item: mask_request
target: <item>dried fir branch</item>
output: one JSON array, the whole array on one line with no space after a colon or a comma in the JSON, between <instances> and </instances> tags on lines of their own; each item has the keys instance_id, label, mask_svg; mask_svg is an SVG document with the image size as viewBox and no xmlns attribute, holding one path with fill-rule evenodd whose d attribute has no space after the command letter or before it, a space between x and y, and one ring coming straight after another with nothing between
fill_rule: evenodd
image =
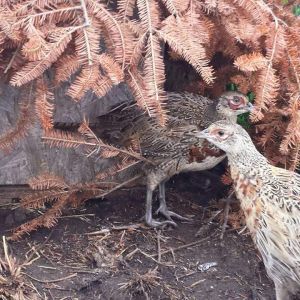
<instances>
[{"instance_id":1,"label":"dried fir branch","mask_svg":"<svg viewBox=\"0 0 300 300\"><path fill-rule=\"evenodd\" d=\"M29 194L23 198L22 198L20 203L24 208L28 208L35 209L43 207L46 203L51 203L56 201L67 194L68 192L61 189L49 189L51 190L46 190L38 191Z\"/></svg>"},{"instance_id":2,"label":"dried fir branch","mask_svg":"<svg viewBox=\"0 0 300 300\"><path fill-rule=\"evenodd\" d=\"M144 33L145 32L153 33L155 29L158 29L160 24L161 18L161 14L159 8L158 3L154 1L144 0L137 0L137 6L139 13L139 17L141 21L141 25L143 29Z\"/></svg>"},{"instance_id":3,"label":"dried fir branch","mask_svg":"<svg viewBox=\"0 0 300 300\"><path fill-rule=\"evenodd\" d=\"M161 125L166 124L166 113L163 106L165 95L163 88L163 85L165 81L165 77L164 66L159 38L155 32L160 22L160 14L157 3L153 1L143 0L138 0L137 5L139 12L139 16L141 20L141 25L147 37L145 40L145 49L144 66L143 70L145 93L146 97L144 98L146 102L143 106L146 106L150 116L155 116ZM138 47L142 50L142 45Z\"/></svg>"},{"instance_id":4,"label":"dried fir branch","mask_svg":"<svg viewBox=\"0 0 300 300\"><path fill-rule=\"evenodd\" d=\"M289 161L289 170L294 171L299 169L300 155L300 143L298 143L296 147L290 150Z\"/></svg>"},{"instance_id":5,"label":"dried fir branch","mask_svg":"<svg viewBox=\"0 0 300 300\"><path fill-rule=\"evenodd\" d=\"M40 5L39 9L35 10L32 5L26 7L30 9L26 12L21 13L20 8L17 12L17 16L18 20L12 25L15 27L20 27L25 26L29 23L31 23L35 26L41 26L46 23L57 24L63 22L67 22L73 20L77 17L77 11L82 9L82 5L73 6L69 4L71 3L65 4L63 3L56 7L58 8L51 9L51 4L44 8L43 9Z\"/></svg>"},{"instance_id":6,"label":"dried fir branch","mask_svg":"<svg viewBox=\"0 0 300 300\"><path fill-rule=\"evenodd\" d=\"M257 74L255 73L248 73L246 74L238 74L231 77L230 78L230 82L234 83L237 87L238 85L238 90L243 93L246 94L250 91L253 91L256 85L256 81L257 79L255 75Z\"/></svg>"},{"instance_id":7,"label":"dried fir branch","mask_svg":"<svg viewBox=\"0 0 300 300\"><path fill-rule=\"evenodd\" d=\"M83 145L88 146L95 146L95 143L93 143L87 144L87 143L81 135L75 133L67 132L59 130L52 130L48 132L46 132L43 137L42 135L42 140L46 143L51 147L75 148L77 148Z\"/></svg>"},{"instance_id":8,"label":"dried fir branch","mask_svg":"<svg viewBox=\"0 0 300 300\"><path fill-rule=\"evenodd\" d=\"M31 178L28 182L29 185L32 190L44 190L55 189L59 189L63 190L69 187L64 181L63 178L58 176L54 174L47 173L43 173L36 177Z\"/></svg>"},{"instance_id":9,"label":"dried fir branch","mask_svg":"<svg viewBox=\"0 0 300 300\"><path fill-rule=\"evenodd\" d=\"M113 85L110 79L106 77L100 76L99 76L96 81L92 88L93 92L100 98L106 95L111 89Z\"/></svg>"},{"instance_id":10,"label":"dried fir branch","mask_svg":"<svg viewBox=\"0 0 300 300\"><path fill-rule=\"evenodd\" d=\"M151 164L153 163L139 154L129 149L118 148L111 145L105 143L95 135L93 131L90 128L87 121L85 119L79 128L79 133L81 134L67 132L59 130L53 130L45 133L42 139L48 144L52 147L75 148L83 147L88 150L88 156L95 154L101 153L102 150L116 152L118 152L126 157L131 157L136 159L139 161L144 161Z\"/></svg>"},{"instance_id":11,"label":"dried fir branch","mask_svg":"<svg viewBox=\"0 0 300 300\"><path fill-rule=\"evenodd\" d=\"M273 25L270 30L269 34L267 35L266 42L266 49L267 53L266 56L271 63L277 63L281 61L286 55L287 44L286 37L286 30L283 26L279 26L277 27Z\"/></svg>"},{"instance_id":12,"label":"dried fir branch","mask_svg":"<svg viewBox=\"0 0 300 300\"><path fill-rule=\"evenodd\" d=\"M258 81L255 90L256 99L256 103L257 107L253 113L251 113L251 117L253 121L257 121L262 119L265 111L267 111L270 106L275 105L276 99L279 91L280 85L280 80L276 74L276 70L270 66L270 63L267 68L260 70L258 76Z\"/></svg>"},{"instance_id":13,"label":"dried fir branch","mask_svg":"<svg viewBox=\"0 0 300 300\"><path fill-rule=\"evenodd\" d=\"M134 47L131 52L129 64L129 73L131 68L133 72L137 73L138 70L133 71L133 69L139 69L135 66L138 66L140 61L144 59L143 58L145 46L148 40L148 32L145 32L141 34L141 35L134 44Z\"/></svg>"},{"instance_id":14,"label":"dried fir branch","mask_svg":"<svg viewBox=\"0 0 300 300\"><path fill-rule=\"evenodd\" d=\"M214 79L213 70L209 63L206 52L205 48L203 44L207 37L206 35L203 40L195 36L204 29L201 26L197 31L197 26L199 26L197 20L197 15L190 16L188 15L178 21L175 17L171 16L166 19L163 24L164 25L159 33L160 37L169 44L171 48L193 66L196 70L208 84L212 83ZM192 23L195 26L191 26Z\"/></svg>"},{"instance_id":15,"label":"dried fir branch","mask_svg":"<svg viewBox=\"0 0 300 300\"><path fill-rule=\"evenodd\" d=\"M127 82L131 89L135 97L136 103L137 101L138 106L145 110L148 114L149 115L151 114L148 105L147 94L146 96L144 82L141 75L137 73L134 73L129 70L128 69L129 79L127 79Z\"/></svg>"},{"instance_id":16,"label":"dried fir branch","mask_svg":"<svg viewBox=\"0 0 300 300\"><path fill-rule=\"evenodd\" d=\"M122 154L126 157L125 158L129 157L134 158L140 161L144 161L149 163L152 164L152 162L143 157L138 153L133 152L131 149L121 149L105 143L99 138L94 133L89 126L88 121L84 120L80 126L78 130L78 132L79 132L84 135L87 139L86 145L89 146L94 146L94 150L90 150L89 156L90 156L95 153L99 153L99 151L101 156L102 151L105 150L107 155L107 151L111 151L111 153L119 152L117 153Z\"/></svg>"},{"instance_id":17,"label":"dried fir branch","mask_svg":"<svg viewBox=\"0 0 300 300\"><path fill-rule=\"evenodd\" d=\"M146 52L144 62L144 74L146 97L146 105L151 116L155 116L158 120L161 125L165 124L167 119L166 112L163 106L164 100L166 96L163 89L163 85L165 81L165 75L164 66L159 40L156 35L150 34L148 40L146 47Z\"/></svg>"},{"instance_id":18,"label":"dried fir branch","mask_svg":"<svg viewBox=\"0 0 300 300\"><path fill-rule=\"evenodd\" d=\"M280 145L280 152L286 155L291 151L289 150L293 149L297 148L300 143L300 129L299 131L300 125L300 107L299 103L300 99L300 94L298 93L296 94L291 96L291 98L289 102L292 107L292 111L290 116L290 120L286 130L286 132Z\"/></svg>"},{"instance_id":19,"label":"dried fir branch","mask_svg":"<svg viewBox=\"0 0 300 300\"><path fill-rule=\"evenodd\" d=\"M62 28L53 33L49 38L50 41L47 46L47 50L45 54L41 60L30 62L26 65L19 71L15 73L10 82L12 85L19 86L23 85L33 80L42 75L44 71L48 69L58 58L63 52L72 38L72 33L76 31L79 28L70 27L68 28Z\"/></svg>"},{"instance_id":20,"label":"dried fir branch","mask_svg":"<svg viewBox=\"0 0 300 300\"><path fill-rule=\"evenodd\" d=\"M0 29L5 35L8 38L14 42L17 43L21 42L23 38L22 35L22 31L18 28L13 27L17 20L16 16L14 15L12 11L4 7L0 6Z\"/></svg>"},{"instance_id":21,"label":"dried fir branch","mask_svg":"<svg viewBox=\"0 0 300 300\"><path fill-rule=\"evenodd\" d=\"M17 240L25 234L27 234L41 227L45 227L49 228L54 226L57 223L58 217L62 215L64 209L68 207L77 207L87 200L100 195L99 197L109 194L122 186L113 184L90 182L83 184L68 185L59 177L49 174L44 174L32 179L30 182L34 188L39 190L24 197L21 201L21 206L28 208L42 208L46 202L53 205L48 209L47 208L43 214L16 228L11 239Z\"/></svg>"},{"instance_id":22,"label":"dried fir branch","mask_svg":"<svg viewBox=\"0 0 300 300\"><path fill-rule=\"evenodd\" d=\"M134 10L136 4L136 0L119 0L118 3L118 9L122 17L123 22L124 22L129 18L133 16Z\"/></svg>"},{"instance_id":23,"label":"dried fir branch","mask_svg":"<svg viewBox=\"0 0 300 300\"><path fill-rule=\"evenodd\" d=\"M24 43L21 51L23 56L29 61L35 61L43 59L43 55L44 56L46 51L48 51L47 47L48 47L47 41L45 39L45 35L31 23L30 22L26 28L26 33L28 40L26 43Z\"/></svg>"},{"instance_id":24,"label":"dried fir branch","mask_svg":"<svg viewBox=\"0 0 300 300\"><path fill-rule=\"evenodd\" d=\"M49 91L47 86L42 78L40 78L39 80L38 78L36 85L35 106L35 111L37 116L44 131L48 131L53 129L54 123L53 124L54 102L54 95L53 93Z\"/></svg>"},{"instance_id":25,"label":"dried fir branch","mask_svg":"<svg viewBox=\"0 0 300 300\"><path fill-rule=\"evenodd\" d=\"M102 22L106 28L110 35L110 37L114 43L114 57L122 66L123 70L125 66L125 44L124 37L122 32L121 27L116 17L109 10L105 8L105 6L99 3L94 0L89 0L87 3L87 7L88 11Z\"/></svg>"},{"instance_id":26,"label":"dried fir branch","mask_svg":"<svg viewBox=\"0 0 300 300\"><path fill-rule=\"evenodd\" d=\"M125 45L125 69L131 66L132 64L130 63L137 41L139 40L139 36L143 34L141 31L141 26L139 26L139 22L134 20L127 20L126 23L121 23L121 29L124 37ZM112 53L114 52L110 50L111 48L112 47L108 47L109 51L107 51L107 53L112 52ZM107 41L107 32L105 36L105 40Z\"/></svg>"},{"instance_id":27,"label":"dried fir branch","mask_svg":"<svg viewBox=\"0 0 300 300\"><path fill-rule=\"evenodd\" d=\"M296 34L291 30L289 30L287 38L286 36L287 46L287 53L289 61L297 86L297 89L300 93L300 47L297 40L297 37L300 42L300 39L297 34Z\"/></svg>"},{"instance_id":28,"label":"dried fir branch","mask_svg":"<svg viewBox=\"0 0 300 300\"><path fill-rule=\"evenodd\" d=\"M113 164L112 166L100 172L96 175L96 179L98 180L111 179L113 180L118 174L140 163L139 161L134 161L127 159L125 159L118 163Z\"/></svg>"},{"instance_id":29,"label":"dried fir branch","mask_svg":"<svg viewBox=\"0 0 300 300\"><path fill-rule=\"evenodd\" d=\"M113 84L116 85L123 81L124 79L124 73L117 62L110 56L106 54L102 54L97 57L98 62Z\"/></svg>"},{"instance_id":30,"label":"dried fir branch","mask_svg":"<svg viewBox=\"0 0 300 300\"><path fill-rule=\"evenodd\" d=\"M94 63L96 64L94 64L90 66L84 66L81 70L79 74L77 76L75 80L70 86L66 94L76 101L80 101L82 99L86 92L93 89L101 75L100 74L99 64Z\"/></svg>"},{"instance_id":31,"label":"dried fir branch","mask_svg":"<svg viewBox=\"0 0 300 300\"><path fill-rule=\"evenodd\" d=\"M100 140L101 141L92 130L89 126L89 124L88 120L84 118L84 119L79 128L78 127L78 132L81 134L89 141L99 144Z\"/></svg>"},{"instance_id":32,"label":"dried fir branch","mask_svg":"<svg viewBox=\"0 0 300 300\"><path fill-rule=\"evenodd\" d=\"M260 23L264 23L268 21L268 12L266 11L267 7L264 5L262 5L263 0L254 1L256 0L239 0L235 1L242 9L247 11L250 14L251 18L251 19L255 20L258 24Z\"/></svg>"},{"instance_id":33,"label":"dried fir branch","mask_svg":"<svg viewBox=\"0 0 300 300\"><path fill-rule=\"evenodd\" d=\"M0 149L4 151L11 151L16 144L18 142L22 139L26 137L30 132L31 127L33 126L36 120L34 112L33 102L32 97L30 92L25 102L19 105L19 111L16 123L9 129L3 133L0 137Z\"/></svg>"},{"instance_id":34,"label":"dried fir branch","mask_svg":"<svg viewBox=\"0 0 300 300\"><path fill-rule=\"evenodd\" d=\"M80 69L81 65L81 64L76 55L72 55L66 54L67 55L63 55L56 61L54 66L55 68L55 83L58 84L65 81L69 80L71 76L72 75Z\"/></svg>"},{"instance_id":35,"label":"dried fir branch","mask_svg":"<svg viewBox=\"0 0 300 300\"><path fill-rule=\"evenodd\" d=\"M86 27L82 27L81 29L76 31L75 46L75 50L80 64L86 64L91 67L95 62L96 58L100 52L100 39L101 37L99 27L100 29L101 25L98 20L94 18L94 20L91 16L87 16L91 19L90 25Z\"/></svg>"},{"instance_id":36,"label":"dried fir branch","mask_svg":"<svg viewBox=\"0 0 300 300\"><path fill-rule=\"evenodd\" d=\"M17 240L19 239L24 235L36 230L41 227L45 227L49 228L54 226L57 223L58 217L62 215L62 210L66 207L69 200L69 199L68 195L64 195L59 198L58 199L51 208L47 210L47 213L40 216L34 219L23 224L15 229L13 233L12 238L13 240Z\"/></svg>"},{"instance_id":37,"label":"dried fir branch","mask_svg":"<svg viewBox=\"0 0 300 300\"><path fill-rule=\"evenodd\" d=\"M162 0L162 2L163 2L165 6L172 15L180 17L181 15L181 14L177 7L176 6L177 2L176 4L173 0Z\"/></svg>"},{"instance_id":38,"label":"dried fir branch","mask_svg":"<svg viewBox=\"0 0 300 300\"><path fill-rule=\"evenodd\" d=\"M254 53L246 54L242 55L237 58L236 59L234 63L235 66L242 71L247 72L253 72L259 70L267 66L268 61L261 53L253 52Z\"/></svg>"}]
</instances>

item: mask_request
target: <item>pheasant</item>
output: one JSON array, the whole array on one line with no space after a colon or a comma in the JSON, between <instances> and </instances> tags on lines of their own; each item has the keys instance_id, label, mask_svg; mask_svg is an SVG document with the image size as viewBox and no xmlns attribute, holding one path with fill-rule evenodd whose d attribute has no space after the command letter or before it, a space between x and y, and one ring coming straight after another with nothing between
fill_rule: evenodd
<instances>
[{"instance_id":1,"label":"pheasant","mask_svg":"<svg viewBox=\"0 0 300 300\"><path fill-rule=\"evenodd\" d=\"M294 294L300 291L300 175L294 172L272 166L263 155L258 152L246 131L240 126L227 121L217 121L195 136L204 138L227 153L227 155L236 194L241 203L241 207L244 212L247 226L254 242L261 254L269 277L274 281L277 300L288 300Z\"/></svg>"},{"instance_id":2,"label":"pheasant","mask_svg":"<svg viewBox=\"0 0 300 300\"><path fill-rule=\"evenodd\" d=\"M99 135L104 141L119 146L130 146L133 141L139 144L142 155L152 162L152 165L142 162L130 170L130 176L143 173L143 182L147 187L145 222L152 227L156 227L167 224L177 225L171 218L187 219L167 209L165 197L165 182L174 175L181 172L206 170L212 168L225 158L225 154L217 148L213 147L204 140L200 142L193 136L184 133L204 128L213 122L220 119L228 119L236 123L237 115L251 110L252 106L243 94L236 92L226 92L215 102L202 96L188 93L169 93L166 105L169 111L168 120L166 127L161 127L151 118L146 115L136 106L129 105L119 107L107 115L99 117ZM159 198L160 204L157 212L165 216L167 220L162 222L152 219L152 195L157 186L159 187Z\"/></svg>"}]
</instances>

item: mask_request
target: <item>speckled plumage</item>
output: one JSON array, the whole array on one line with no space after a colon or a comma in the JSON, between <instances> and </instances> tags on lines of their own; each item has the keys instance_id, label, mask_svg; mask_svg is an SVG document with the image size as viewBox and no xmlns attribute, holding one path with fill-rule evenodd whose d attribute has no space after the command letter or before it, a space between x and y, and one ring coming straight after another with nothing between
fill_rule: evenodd
<instances>
[{"instance_id":1,"label":"speckled plumage","mask_svg":"<svg viewBox=\"0 0 300 300\"><path fill-rule=\"evenodd\" d=\"M205 137L210 141L227 153L232 177L237 197L241 202L241 207L245 213L246 223L254 242L261 254L268 274L275 284L277 300L286 300L290 299L290 295L295 293L300 290L300 175L294 172L279 168L270 165L265 157L257 151L248 134L243 128L238 125L229 123L224 121L220 121L213 124L206 130L199 134L199 137Z\"/></svg>"},{"instance_id":2,"label":"speckled plumage","mask_svg":"<svg viewBox=\"0 0 300 300\"><path fill-rule=\"evenodd\" d=\"M143 111L134 104L120 106L107 115L99 118L98 133L101 138L107 142L119 146L129 146L133 140L138 142L142 155L153 163L149 164L143 162L126 171L125 178L143 173L142 181L147 187L146 223L150 226L158 226L167 223L175 225L171 218L181 216L167 210L165 200L165 191L164 184L170 177L181 172L206 170L212 168L225 158L224 153L214 146L204 141L200 141L192 134L219 119L229 119L235 123L238 114L245 112L249 109L248 99L240 93L234 92L225 92L216 102L202 96L189 93L168 93L166 105L168 112L168 120L165 127L161 127ZM152 193L158 185L160 192L160 207L158 211L164 215L169 221L159 222L152 219Z\"/></svg>"},{"instance_id":3,"label":"speckled plumage","mask_svg":"<svg viewBox=\"0 0 300 300\"><path fill-rule=\"evenodd\" d=\"M173 93L168 93L166 105L168 109L168 121L166 127L161 127L143 111L135 105L126 105L120 106L109 114L99 118L98 133L106 141L120 146L129 145L134 138L139 141L141 150L143 155L159 164L166 159L173 159L186 157L187 163L199 163L198 167L201 171L201 164L210 153L212 157L220 157L222 152L220 150L204 141L200 142L195 139L192 135L186 135L186 132L193 130L200 130L205 128L213 122L222 119L229 119L233 122L236 122L237 115L247 111L248 100L245 96L237 92L225 92L217 101L213 101L203 96L190 93ZM229 104L231 97L239 97L240 101L235 108ZM192 146L196 142L198 147ZM197 147L198 151L192 151ZM205 165L205 170L209 167Z\"/></svg>"}]
</instances>

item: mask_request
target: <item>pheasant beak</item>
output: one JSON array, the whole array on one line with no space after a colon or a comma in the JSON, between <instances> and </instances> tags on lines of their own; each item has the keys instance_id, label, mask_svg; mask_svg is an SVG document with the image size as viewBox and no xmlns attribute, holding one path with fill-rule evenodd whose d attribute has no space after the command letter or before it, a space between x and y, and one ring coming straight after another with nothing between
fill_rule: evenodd
<instances>
[{"instance_id":1,"label":"pheasant beak","mask_svg":"<svg viewBox=\"0 0 300 300\"><path fill-rule=\"evenodd\" d=\"M252 112L254 109L254 105L250 102L249 101L245 109L249 112Z\"/></svg>"},{"instance_id":2,"label":"pheasant beak","mask_svg":"<svg viewBox=\"0 0 300 300\"><path fill-rule=\"evenodd\" d=\"M207 139L209 136L209 131L210 130L206 129L202 131L195 134L197 135L194 135L198 138Z\"/></svg>"}]
</instances>

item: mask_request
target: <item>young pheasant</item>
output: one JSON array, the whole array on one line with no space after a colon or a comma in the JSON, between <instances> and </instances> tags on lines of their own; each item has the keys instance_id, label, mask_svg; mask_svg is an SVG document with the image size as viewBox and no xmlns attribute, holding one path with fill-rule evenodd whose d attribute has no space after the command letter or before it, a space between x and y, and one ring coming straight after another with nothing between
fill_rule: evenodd
<instances>
[{"instance_id":1,"label":"young pheasant","mask_svg":"<svg viewBox=\"0 0 300 300\"><path fill-rule=\"evenodd\" d=\"M212 168L225 158L224 153L204 140L199 142L194 136L186 135L186 131L203 129L216 120L227 119L236 122L237 115L251 110L251 104L243 94L235 92L226 92L215 102L201 96L188 93L169 93L166 105L169 111L169 118L166 127L160 127L149 117L136 106L125 106L114 110L109 114L99 118L100 137L107 142L119 146L129 146L133 141L139 144L142 155L152 162L152 165L142 162L129 171L131 177L143 173L143 184L147 185L146 208L145 220L147 224L152 227L168 224L177 225L171 218L186 219L167 209L165 197L165 182L174 175L181 172L206 170ZM157 186L159 186L159 196L160 204L157 212L165 216L169 220L160 222L152 218L152 195Z\"/></svg>"},{"instance_id":2,"label":"young pheasant","mask_svg":"<svg viewBox=\"0 0 300 300\"><path fill-rule=\"evenodd\" d=\"M246 222L254 242L261 254L269 277L274 281L277 300L288 300L292 294L300 291L300 175L294 172L279 168L270 165L265 157L257 151L248 134L241 126L225 121L217 121L196 136L204 138L227 153L236 194L239 199L246 218Z\"/></svg>"}]
</instances>

